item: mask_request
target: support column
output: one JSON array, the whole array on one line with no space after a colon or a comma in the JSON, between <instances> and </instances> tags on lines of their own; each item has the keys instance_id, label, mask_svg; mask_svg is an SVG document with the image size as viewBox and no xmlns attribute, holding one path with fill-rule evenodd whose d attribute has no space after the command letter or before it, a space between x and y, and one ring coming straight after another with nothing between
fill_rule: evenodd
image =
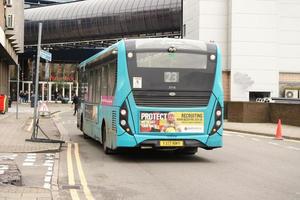
<instances>
[{"instance_id":1,"label":"support column","mask_svg":"<svg viewBox=\"0 0 300 200\"><path fill-rule=\"evenodd\" d=\"M31 102L30 95L31 97L31 83L27 83L28 85L28 102Z\"/></svg>"},{"instance_id":2,"label":"support column","mask_svg":"<svg viewBox=\"0 0 300 200\"><path fill-rule=\"evenodd\" d=\"M42 83L42 101L44 101L44 97L45 93L44 91L45 87L44 89L44 83Z\"/></svg>"},{"instance_id":3,"label":"support column","mask_svg":"<svg viewBox=\"0 0 300 200\"><path fill-rule=\"evenodd\" d=\"M65 96L65 84L63 82L62 94L62 98L66 97Z\"/></svg>"},{"instance_id":4,"label":"support column","mask_svg":"<svg viewBox=\"0 0 300 200\"><path fill-rule=\"evenodd\" d=\"M72 83L69 83L69 101L72 101Z\"/></svg>"},{"instance_id":5,"label":"support column","mask_svg":"<svg viewBox=\"0 0 300 200\"><path fill-rule=\"evenodd\" d=\"M48 85L48 101L51 101L52 91L52 83L49 82Z\"/></svg>"},{"instance_id":6,"label":"support column","mask_svg":"<svg viewBox=\"0 0 300 200\"><path fill-rule=\"evenodd\" d=\"M78 91L79 87L78 89L79 85L77 81L76 86L76 96L78 96Z\"/></svg>"},{"instance_id":7,"label":"support column","mask_svg":"<svg viewBox=\"0 0 300 200\"><path fill-rule=\"evenodd\" d=\"M22 80L22 91L25 92L24 89L24 82Z\"/></svg>"}]
</instances>

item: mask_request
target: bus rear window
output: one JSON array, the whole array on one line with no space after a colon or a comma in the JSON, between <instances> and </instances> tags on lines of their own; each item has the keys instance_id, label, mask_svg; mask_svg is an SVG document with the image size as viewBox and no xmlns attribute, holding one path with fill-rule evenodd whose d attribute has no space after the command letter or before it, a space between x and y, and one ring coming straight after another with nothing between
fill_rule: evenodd
<instances>
[{"instance_id":1,"label":"bus rear window","mask_svg":"<svg viewBox=\"0 0 300 200\"><path fill-rule=\"evenodd\" d=\"M180 68L201 69L206 69L207 67L207 55L200 54L194 53L182 53L156 52L137 52L136 55L136 59L137 67L146 68Z\"/></svg>"}]
</instances>

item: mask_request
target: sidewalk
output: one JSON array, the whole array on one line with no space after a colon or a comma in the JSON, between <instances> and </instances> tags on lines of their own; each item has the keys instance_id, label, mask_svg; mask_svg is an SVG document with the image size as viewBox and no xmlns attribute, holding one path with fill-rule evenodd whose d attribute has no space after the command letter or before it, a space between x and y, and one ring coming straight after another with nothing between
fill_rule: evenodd
<instances>
[{"instance_id":1,"label":"sidewalk","mask_svg":"<svg viewBox=\"0 0 300 200\"><path fill-rule=\"evenodd\" d=\"M241 132L245 133L261 135L270 136L274 137L276 132L277 124L269 123L243 123L231 122L225 121L224 124L224 130L231 131ZM283 138L288 139L300 140L300 127L287 125L282 124L282 134Z\"/></svg>"},{"instance_id":2,"label":"sidewalk","mask_svg":"<svg viewBox=\"0 0 300 200\"><path fill-rule=\"evenodd\" d=\"M51 152L60 150L61 145L57 143L47 143L29 142L24 140L31 138L33 122L33 115L34 109L28 104L19 104L19 119L16 119L16 105L14 104L5 115L0 115L0 154L4 155L0 161L0 167L6 167L6 170L2 170L0 173L1 176L10 178L11 175L7 170L11 170L10 166L15 166L18 171L21 166L17 166L16 161L10 159L8 164L8 160L4 158L6 154L5 153L23 153L29 153L34 154L34 152ZM43 188L26 186L18 186L7 184L0 184L0 200L10 200L14 199L19 200L29 200L33 199L40 200L46 200L57 199L53 196L53 181L56 185L57 179L53 176L57 176L58 168L58 161L55 161L55 167L50 169L54 171L52 177L52 190ZM60 134L54 122L53 118L41 118L39 125L50 139L61 139ZM66 105L56 104L50 104L49 107L50 112L60 111L70 109ZM24 174L20 175L20 179L27 176L28 180L28 174L31 169L27 169ZM38 138L45 138L39 130ZM43 169L39 168L41 173L47 168L49 172L48 165ZM44 180L44 173L40 179ZM14 182L13 176L11 179ZM30 167L34 169L34 166ZM24 168L24 163L22 167Z\"/></svg>"},{"instance_id":3,"label":"sidewalk","mask_svg":"<svg viewBox=\"0 0 300 200\"><path fill-rule=\"evenodd\" d=\"M33 108L30 108L28 104L24 104L19 106L19 119L16 119L16 109L14 104L12 108L9 108L9 112L4 115L0 115L0 142L1 140L0 149L0 153L8 153L6 152L15 153L43 152L50 151L58 151L60 147L60 144L48 143L44 143L28 142L24 140L31 138L32 130L32 124ZM54 122L51 118L40 118L40 126L48 136L52 139L60 139L59 131L57 129ZM38 138L44 136L39 132Z\"/></svg>"}]
</instances>

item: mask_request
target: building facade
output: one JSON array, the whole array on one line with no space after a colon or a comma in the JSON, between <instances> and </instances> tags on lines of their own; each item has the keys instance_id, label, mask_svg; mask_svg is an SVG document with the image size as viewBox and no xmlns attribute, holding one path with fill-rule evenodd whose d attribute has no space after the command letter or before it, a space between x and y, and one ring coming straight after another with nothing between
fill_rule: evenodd
<instances>
[{"instance_id":1,"label":"building facade","mask_svg":"<svg viewBox=\"0 0 300 200\"><path fill-rule=\"evenodd\" d=\"M17 66L18 62L18 54L23 53L24 49L24 0L0 0L0 94L9 95L9 68L12 66Z\"/></svg>"},{"instance_id":2,"label":"building facade","mask_svg":"<svg viewBox=\"0 0 300 200\"><path fill-rule=\"evenodd\" d=\"M220 47L222 51L223 75L223 83L225 100L230 101L245 101L254 100L259 97L287 97L300 98L300 11L300 0L253 0L249 1L241 0L183 0L183 11L184 37L187 38L208 41L215 41Z\"/></svg>"}]
</instances>

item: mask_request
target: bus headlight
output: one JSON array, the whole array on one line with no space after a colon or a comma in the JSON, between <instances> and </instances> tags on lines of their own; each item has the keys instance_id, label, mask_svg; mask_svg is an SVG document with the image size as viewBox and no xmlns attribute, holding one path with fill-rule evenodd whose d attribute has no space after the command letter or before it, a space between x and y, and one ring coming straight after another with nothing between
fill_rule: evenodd
<instances>
[{"instance_id":1,"label":"bus headlight","mask_svg":"<svg viewBox=\"0 0 300 200\"><path fill-rule=\"evenodd\" d=\"M219 127L221 126L221 121L219 120L217 120L215 124L218 128Z\"/></svg>"}]
</instances>

